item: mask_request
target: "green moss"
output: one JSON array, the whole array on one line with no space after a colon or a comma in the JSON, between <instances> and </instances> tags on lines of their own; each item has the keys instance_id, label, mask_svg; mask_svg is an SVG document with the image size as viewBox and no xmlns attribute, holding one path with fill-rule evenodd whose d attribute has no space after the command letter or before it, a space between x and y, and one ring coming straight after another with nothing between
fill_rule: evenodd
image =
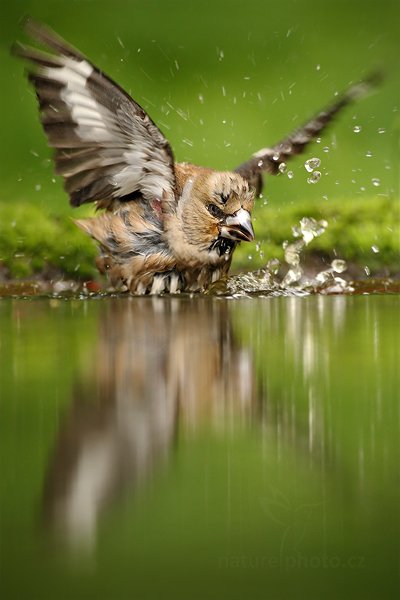
<instances>
[{"instance_id":1,"label":"green moss","mask_svg":"<svg viewBox=\"0 0 400 600\"><path fill-rule=\"evenodd\" d=\"M11 277L30 277L36 274L55 271L64 274L69 277L82 278L90 278L95 275L94 258L96 254L96 248L94 242L82 233L68 216L57 216L46 213L41 209L33 205L22 203L16 204L0 204L0 263L7 274Z\"/></svg>"},{"instance_id":2,"label":"green moss","mask_svg":"<svg viewBox=\"0 0 400 600\"><path fill-rule=\"evenodd\" d=\"M283 258L282 242L292 239L292 226L297 224L303 216L329 221L327 231L307 247L306 252L332 258L336 256L370 267L371 273L385 268L392 272L399 272L400 259L399 203L384 197L366 198L368 199L324 201L318 204L312 201L307 201L275 207L257 204L254 214L254 222L257 239L253 244L242 244L235 254L234 269L253 269L263 266L268 259L274 257ZM94 259L97 252L95 243L76 227L69 215L63 211L59 214L45 213L43 209L20 201L18 204L0 204L0 263L10 277L29 277L41 273L59 272L65 276L82 279L94 277L96 273ZM377 247L380 251L375 253L371 247Z\"/></svg>"}]
</instances>

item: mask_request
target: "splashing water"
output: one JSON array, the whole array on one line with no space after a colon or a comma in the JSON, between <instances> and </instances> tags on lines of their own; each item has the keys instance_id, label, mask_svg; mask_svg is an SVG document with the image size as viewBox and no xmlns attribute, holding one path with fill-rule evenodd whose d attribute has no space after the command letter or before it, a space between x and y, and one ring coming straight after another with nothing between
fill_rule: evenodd
<instances>
[{"instance_id":1,"label":"splashing water","mask_svg":"<svg viewBox=\"0 0 400 600\"><path fill-rule=\"evenodd\" d=\"M303 250L305 243L304 239L290 244L288 242L284 242L283 246L284 250L284 255L286 263L294 267L298 266L300 262L300 252Z\"/></svg>"},{"instance_id":2,"label":"splashing water","mask_svg":"<svg viewBox=\"0 0 400 600\"><path fill-rule=\"evenodd\" d=\"M277 259L275 258L271 258L267 263L266 267L268 272L272 275L277 275L279 271L280 265L280 261Z\"/></svg>"},{"instance_id":3,"label":"splashing water","mask_svg":"<svg viewBox=\"0 0 400 600\"><path fill-rule=\"evenodd\" d=\"M347 265L345 261L341 259L336 259L332 261L331 266L334 272L341 273L343 272L347 269Z\"/></svg>"},{"instance_id":4,"label":"splashing water","mask_svg":"<svg viewBox=\"0 0 400 600\"><path fill-rule=\"evenodd\" d=\"M230 294L235 297L244 295L261 294L276 296L281 295L306 295L312 293L330 294L335 293L349 293L354 292L354 288L345 280L338 276L347 270L347 265L345 260L338 258L334 259L326 268L318 272L314 276L310 276L306 271L302 254L305 249L315 238L321 236L326 230L329 224L324 220L317 220L311 217L303 217L298 224L292 227L293 240L287 240L282 244L284 251L284 263L275 258L269 260L264 268L258 271L230 277L222 284L218 282L217 287L213 287L209 292L220 294Z\"/></svg>"},{"instance_id":5,"label":"splashing water","mask_svg":"<svg viewBox=\"0 0 400 600\"><path fill-rule=\"evenodd\" d=\"M323 234L328 226L327 221L323 220L317 221L313 218L303 217L300 222L300 230L303 237L304 242L308 245L314 238L319 236Z\"/></svg>"}]
</instances>

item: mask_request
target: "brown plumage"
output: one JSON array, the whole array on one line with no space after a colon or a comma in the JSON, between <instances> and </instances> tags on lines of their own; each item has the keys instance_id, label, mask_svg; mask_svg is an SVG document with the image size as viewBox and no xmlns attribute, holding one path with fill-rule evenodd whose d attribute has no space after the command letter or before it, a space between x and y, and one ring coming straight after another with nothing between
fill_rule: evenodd
<instances>
[{"instance_id":1,"label":"brown plumage","mask_svg":"<svg viewBox=\"0 0 400 600\"><path fill-rule=\"evenodd\" d=\"M363 94L376 82L376 75L350 88L330 106L275 145L255 153L249 160L230 172L220 172L186 163L175 163L172 150L167 140L145 111L122 88L86 59L86 57L45 26L28 19L25 23L26 33L52 50L52 54L19 44L14 45L14 53L30 61L34 67L28 76L35 88L39 102L41 120L50 146L54 148L56 173L63 176L72 207L91 201L106 211L98 217L77 221L77 225L99 242L100 252L97 265L102 274L107 272L113 286L123 285L133 293L153 293L203 290L212 282L227 274L231 263L233 252L240 242L254 240L251 214L255 195L261 193L263 172L276 174L281 164L302 151L326 126L342 108Z\"/></svg>"}]
</instances>

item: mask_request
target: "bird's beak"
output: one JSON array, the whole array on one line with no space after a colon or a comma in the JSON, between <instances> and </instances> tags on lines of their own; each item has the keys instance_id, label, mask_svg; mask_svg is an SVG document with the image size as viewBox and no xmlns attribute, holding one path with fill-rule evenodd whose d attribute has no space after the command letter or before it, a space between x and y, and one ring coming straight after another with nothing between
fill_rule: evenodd
<instances>
[{"instance_id":1,"label":"bird's beak","mask_svg":"<svg viewBox=\"0 0 400 600\"><path fill-rule=\"evenodd\" d=\"M254 231L252 225L250 213L246 209L241 208L233 215L227 217L224 224L221 228L221 236L236 241L252 241L254 238Z\"/></svg>"}]
</instances>

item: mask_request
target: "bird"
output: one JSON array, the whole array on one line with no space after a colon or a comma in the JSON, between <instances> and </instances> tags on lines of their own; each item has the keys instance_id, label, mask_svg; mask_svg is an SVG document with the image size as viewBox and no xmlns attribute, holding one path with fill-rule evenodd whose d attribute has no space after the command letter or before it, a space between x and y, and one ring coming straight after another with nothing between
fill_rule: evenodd
<instances>
[{"instance_id":1,"label":"bird","mask_svg":"<svg viewBox=\"0 0 400 600\"><path fill-rule=\"evenodd\" d=\"M96 262L99 272L107 275L112 286L136 295L187 292L205 292L210 285L228 274L234 251L240 243L252 241L255 237L251 215L255 200L261 193L264 173L276 175L288 160L304 151L342 109L367 93L381 79L377 72L352 85L325 108L277 143L256 152L245 162L230 171L219 171L206 167L176 162L170 143L145 110L121 87L78 50L47 26L29 17L24 20L24 31L36 42L44 46L45 51L16 41L11 52L30 63L28 78L35 89L39 105L40 119L50 147L54 149L55 172L64 178L64 186L73 208L92 201L101 213L91 218L74 220L76 224L96 241L100 250Z\"/></svg>"}]
</instances>

